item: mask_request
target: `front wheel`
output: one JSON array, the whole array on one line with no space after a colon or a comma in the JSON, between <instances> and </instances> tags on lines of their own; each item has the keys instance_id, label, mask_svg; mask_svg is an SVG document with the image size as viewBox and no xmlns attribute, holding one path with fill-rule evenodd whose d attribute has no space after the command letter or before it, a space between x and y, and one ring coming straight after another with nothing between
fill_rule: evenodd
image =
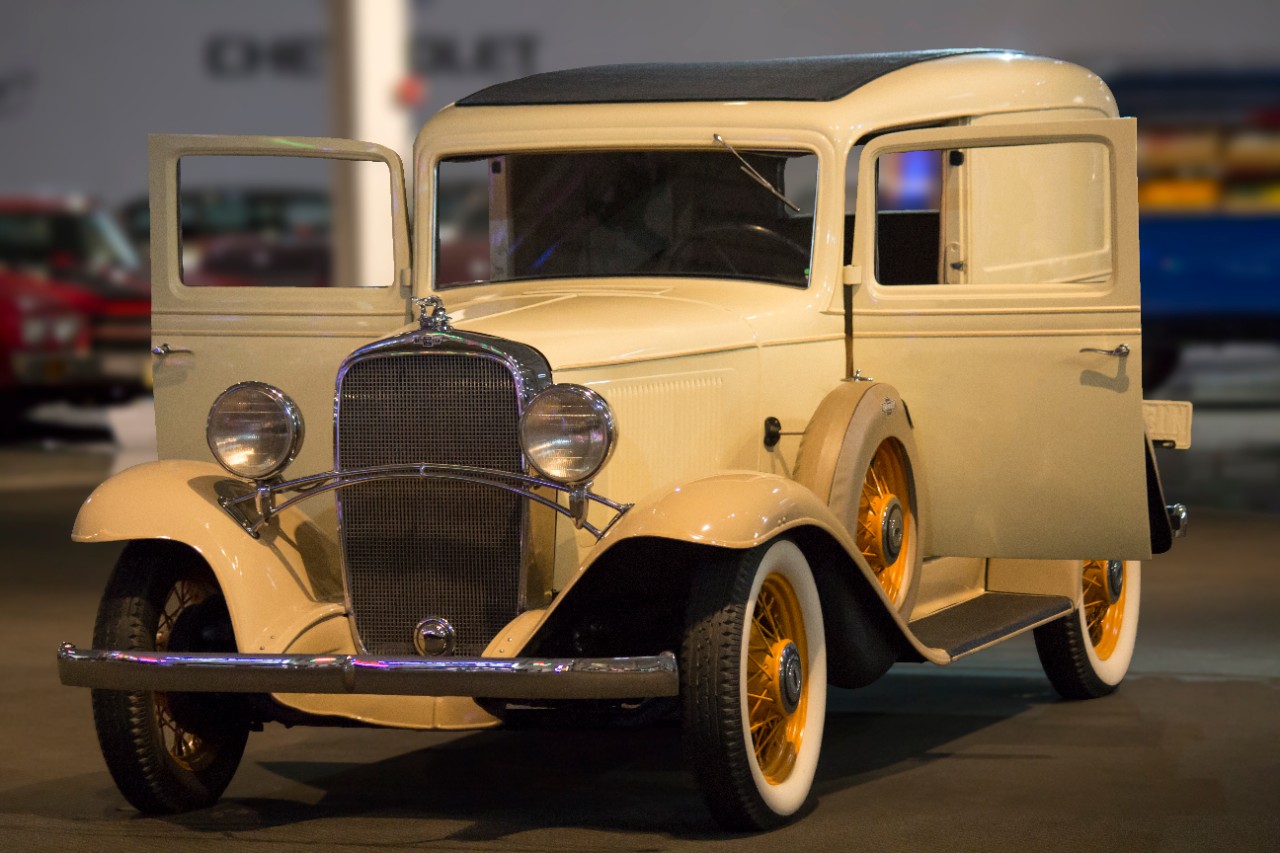
<instances>
[{"instance_id":1,"label":"front wheel","mask_svg":"<svg viewBox=\"0 0 1280 853\"><path fill-rule=\"evenodd\" d=\"M694 579L681 658L684 737L686 751L705 799L716 820L728 830L759 830L781 825L808 801L821 747L826 699L826 654L822 614L816 585L804 554L792 541L781 539L705 567Z\"/></svg>"},{"instance_id":2,"label":"front wheel","mask_svg":"<svg viewBox=\"0 0 1280 853\"><path fill-rule=\"evenodd\" d=\"M1126 675L1134 652L1141 594L1141 563L1136 561L1088 560L1081 563L1075 610L1066 616L1035 629L1034 634L1037 651L1044 670L1057 692L1065 699L1097 698L1114 692Z\"/></svg>"},{"instance_id":3,"label":"front wheel","mask_svg":"<svg viewBox=\"0 0 1280 853\"><path fill-rule=\"evenodd\" d=\"M214 804L226 788L240 763L250 725L242 699L234 695L96 689L92 691L93 712L102 753L117 787L131 804L144 813L176 813ZM94 648L135 651L236 651L226 603L210 570L196 553L173 542L134 542L124 550L103 596L94 633Z\"/></svg>"}]
</instances>

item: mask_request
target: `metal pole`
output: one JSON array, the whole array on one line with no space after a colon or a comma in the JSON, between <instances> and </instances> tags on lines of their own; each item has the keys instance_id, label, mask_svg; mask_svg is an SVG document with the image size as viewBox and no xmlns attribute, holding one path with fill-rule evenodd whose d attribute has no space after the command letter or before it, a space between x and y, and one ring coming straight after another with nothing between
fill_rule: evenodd
<instances>
[{"instance_id":1,"label":"metal pole","mask_svg":"<svg viewBox=\"0 0 1280 853\"><path fill-rule=\"evenodd\" d=\"M396 102L396 89L408 75L409 0L329 0L331 44L330 85L332 96L332 135L379 143L399 152L404 159L413 146L408 110ZM333 215L334 267L336 283L371 285L391 285L394 274L390 242L390 219L385 168L362 164L355 168L346 163L335 166Z\"/></svg>"}]
</instances>

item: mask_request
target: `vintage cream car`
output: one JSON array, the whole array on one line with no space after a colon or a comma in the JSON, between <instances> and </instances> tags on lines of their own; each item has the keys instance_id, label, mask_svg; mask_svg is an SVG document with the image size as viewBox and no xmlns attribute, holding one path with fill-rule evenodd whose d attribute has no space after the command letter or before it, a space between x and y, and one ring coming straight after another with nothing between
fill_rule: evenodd
<instances>
[{"instance_id":1,"label":"vintage cream car","mask_svg":"<svg viewBox=\"0 0 1280 853\"><path fill-rule=\"evenodd\" d=\"M77 542L128 542L106 590L89 651L65 644L58 655L63 683L90 687L103 756L124 797L146 813L210 805L231 780L250 732L265 723L478 729L512 719L642 717L679 712L690 762L714 817L727 828L763 828L782 823L808 800L821 747L827 686L865 686L900 661L944 664L1030 629L1051 682L1065 698L1101 697L1121 683L1133 654L1144 558L1167 549L1185 524L1185 509L1164 503L1152 447L1188 445L1190 405L1142 402L1134 120L1121 118L1104 81L1074 64L1004 52L961 50L699 65L616 66L548 73L488 88L440 111L416 139L412 239L399 159L382 146L333 139L161 136L151 138L155 382L161 460L119 473L92 493L74 525ZM390 234L385 277L352 288L198 287L183 284L177 208L179 160L218 155L329 158L380 163L390 200L371 225Z\"/></svg>"}]
</instances>

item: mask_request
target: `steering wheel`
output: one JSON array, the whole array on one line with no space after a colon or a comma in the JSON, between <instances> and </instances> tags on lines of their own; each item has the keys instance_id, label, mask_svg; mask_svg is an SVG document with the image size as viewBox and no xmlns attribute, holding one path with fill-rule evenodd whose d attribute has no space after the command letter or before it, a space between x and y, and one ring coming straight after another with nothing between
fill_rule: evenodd
<instances>
[{"instance_id":1,"label":"steering wheel","mask_svg":"<svg viewBox=\"0 0 1280 853\"><path fill-rule=\"evenodd\" d=\"M731 251L727 251L727 242L744 237L754 240L763 240L774 243L804 262L808 262L808 249L775 230L762 225L750 223L732 223L703 227L681 238L666 252L662 267L663 271L711 271L704 262L701 270L688 268L682 263L693 247L703 243L708 243L715 256L734 274L743 274L733 260Z\"/></svg>"}]
</instances>

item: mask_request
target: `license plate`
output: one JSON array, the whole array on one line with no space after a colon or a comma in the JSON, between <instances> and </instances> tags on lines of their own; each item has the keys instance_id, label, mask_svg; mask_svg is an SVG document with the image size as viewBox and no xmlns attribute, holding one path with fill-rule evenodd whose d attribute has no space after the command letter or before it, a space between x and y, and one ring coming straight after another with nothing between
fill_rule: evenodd
<instances>
[{"instance_id":1,"label":"license plate","mask_svg":"<svg viewBox=\"0 0 1280 853\"><path fill-rule=\"evenodd\" d=\"M41 370L41 377L45 383L52 384L57 384L66 380L69 371L66 361L60 358L51 358L44 361Z\"/></svg>"},{"instance_id":2,"label":"license plate","mask_svg":"<svg viewBox=\"0 0 1280 853\"><path fill-rule=\"evenodd\" d=\"M13 353L11 359L13 374L15 378L21 385L35 387L63 384L70 373L70 365L66 359L56 355Z\"/></svg>"}]
</instances>

